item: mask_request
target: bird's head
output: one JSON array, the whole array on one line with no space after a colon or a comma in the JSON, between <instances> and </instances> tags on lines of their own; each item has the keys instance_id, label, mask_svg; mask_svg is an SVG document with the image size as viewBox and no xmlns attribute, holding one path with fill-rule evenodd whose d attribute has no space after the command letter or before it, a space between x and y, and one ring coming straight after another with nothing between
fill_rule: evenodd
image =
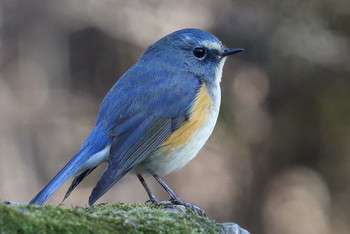
<instances>
[{"instance_id":1,"label":"bird's head","mask_svg":"<svg viewBox=\"0 0 350 234\"><path fill-rule=\"evenodd\" d=\"M215 82L220 82L223 65L227 56L233 54L243 51L241 48L231 49L226 48L215 36L207 32L197 29L184 29L171 33L153 44L149 47L139 61L151 66L181 72L190 72L200 79L210 83Z\"/></svg>"}]
</instances>

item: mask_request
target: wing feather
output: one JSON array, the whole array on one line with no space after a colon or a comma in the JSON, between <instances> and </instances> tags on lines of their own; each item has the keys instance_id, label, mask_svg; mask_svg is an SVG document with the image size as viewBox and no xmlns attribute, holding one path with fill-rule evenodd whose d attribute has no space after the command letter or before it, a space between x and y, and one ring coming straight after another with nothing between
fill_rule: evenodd
<instances>
[{"instance_id":1,"label":"wing feather","mask_svg":"<svg viewBox=\"0 0 350 234\"><path fill-rule=\"evenodd\" d=\"M172 132L171 124L172 120L171 118L156 118L153 116L148 116L136 129L128 133L126 137L120 138L116 137L111 146L110 157L109 163L102 177L93 190L88 202L91 205L113 186L116 183L129 171L135 166L144 160L147 155L158 147Z\"/></svg>"}]
</instances>

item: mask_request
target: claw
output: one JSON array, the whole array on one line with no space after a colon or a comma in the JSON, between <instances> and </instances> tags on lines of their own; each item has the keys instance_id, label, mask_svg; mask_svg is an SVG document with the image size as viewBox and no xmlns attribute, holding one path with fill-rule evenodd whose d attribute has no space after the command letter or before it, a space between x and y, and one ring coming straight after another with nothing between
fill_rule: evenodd
<instances>
[{"instance_id":1,"label":"claw","mask_svg":"<svg viewBox=\"0 0 350 234\"><path fill-rule=\"evenodd\" d=\"M194 213L199 216L202 216L207 217L207 216L204 210L195 205L191 203L186 202L182 200L179 198L175 199L171 199L169 200L173 203L171 204L182 205L191 209L193 213Z\"/></svg>"},{"instance_id":2,"label":"claw","mask_svg":"<svg viewBox=\"0 0 350 234\"><path fill-rule=\"evenodd\" d=\"M153 198L154 199L150 199L145 202L145 204L150 203L155 205L159 205L159 201L157 199Z\"/></svg>"},{"instance_id":3,"label":"claw","mask_svg":"<svg viewBox=\"0 0 350 234\"><path fill-rule=\"evenodd\" d=\"M197 215L206 217L206 214L204 210L190 203L188 203L179 198L163 180L159 178L158 174L153 174L153 176L160 184L166 191L170 196L172 198L168 201L158 201L155 197L146 183L143 177L139 174L138 177L140 181L144 187L150 199L145 202L148 203L152 203L152 204L168 206L168 207L172 205L181 205L187 208L189 208Z\"/></svg>"},{"instance_id":4,"label":"claw","mask_svg":"<svg viewBox=\"0 0 350 234\"><path fill-rule=\"evenodd\" d=\"M145 202L146 204L149 203L156 205L162 205L167 206L173 204L170 200L168 201L160 201L154 198L153 198L151 199L150 199Z\"/></svg>"},{"instance_id":5,"label":"claw","mask_svg":"<svg viewBox=\"0 0 350 234\"><path fill-rule=\"evenodd\" d=\"M156 205L161 205L168 206L168 207L172 205L181 205L183 206L191 209L193 213L194 213L199 216L207 217L207 216L204 210L198 207L191 203L186 202L178 198L179 199L172 199L165 201L160 201L154 198L150 199L145 202L146 204L149 203Z\"/></svg>"}]
</instances>

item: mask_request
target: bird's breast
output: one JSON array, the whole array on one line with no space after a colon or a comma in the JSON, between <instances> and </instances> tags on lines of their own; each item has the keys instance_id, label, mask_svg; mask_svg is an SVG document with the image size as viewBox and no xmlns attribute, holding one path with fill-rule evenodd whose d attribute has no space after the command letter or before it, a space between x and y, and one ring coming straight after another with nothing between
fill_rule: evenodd
<instances>
[{"instance_id":1,"label":"bird's breast","mask_svg":"<svg viewBox=\"0 0 350 234\"><path fill-rule=\"evenodd\" d=\"M216 123L219 111L221 94L220 96L220 88L218 84L212 91L215 96L214 100L209 93L207 86L203 83L191 108L189 119L179 128L171 134L159 148L148 156L144 162L139 166L144 170L161 175L165 175L181 168L196 156L199 151L203 146L211 134Z\"/></svg>"},{"instance_id":2,"label":"bird's breast","mask_svg":"<svg viewBox=\"0 0 350 234\"><path fill-rule=\"evenodd\" d=\"M167 139L162 145L164 151L170 151L175 148L179 147L189 142L193 137L198 130L203 127L207 120L213 108L213 101L207 90L206 84L203 84L198 92L197 96L193 105L190 111L190 115L188 120L178 129L169 137Z\"/></svg>"}]
</instances>

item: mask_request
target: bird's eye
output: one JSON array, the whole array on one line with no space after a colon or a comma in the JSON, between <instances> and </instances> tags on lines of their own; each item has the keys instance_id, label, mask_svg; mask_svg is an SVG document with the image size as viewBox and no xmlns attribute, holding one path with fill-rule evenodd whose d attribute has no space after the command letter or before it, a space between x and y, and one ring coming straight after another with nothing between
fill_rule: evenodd
<instances>
[{"instance_id":1,"label":"bird's eye","mask_svg":"<svg viewBox=\"0 0 350 234\"><path fill-rule=\"evenodd\" d=\"M207 52L208 51L204 48L202 47L196 47L193 49L193 53L195 57L200 58L204 58L206 56Z\"/></svg>"}]
</instances>

